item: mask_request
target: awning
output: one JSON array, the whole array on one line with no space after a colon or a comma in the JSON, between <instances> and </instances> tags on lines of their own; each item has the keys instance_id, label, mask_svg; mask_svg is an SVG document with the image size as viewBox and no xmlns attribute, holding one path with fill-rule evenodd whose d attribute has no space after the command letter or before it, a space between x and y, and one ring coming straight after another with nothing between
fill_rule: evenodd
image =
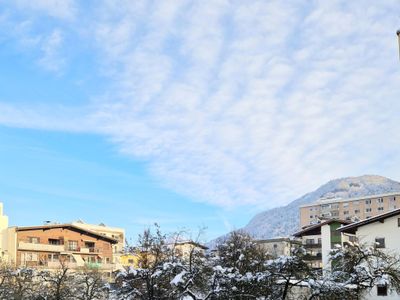
<instances>
[{"instance_id":1,"label":"awning","mask_svg":"<svg viewBox=\"0 0 400 300\"><path fill-rule=\"evenodd\" d=\"M77 264L77 266L83 266L85 265L85 261L82 259L81 255L76 254L72 254L72 255L75 260Z\"/></svg>"}]
</instances>

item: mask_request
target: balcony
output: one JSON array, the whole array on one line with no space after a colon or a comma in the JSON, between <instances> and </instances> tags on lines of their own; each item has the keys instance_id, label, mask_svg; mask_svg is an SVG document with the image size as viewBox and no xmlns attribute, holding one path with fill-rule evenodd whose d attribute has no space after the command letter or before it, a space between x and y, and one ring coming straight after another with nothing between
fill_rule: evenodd
<instances>
[{"instance_id":1,"label":"balcony","mask_svg":"<svg viewBox=\"0 0 400 300\"><path fill-rule=\"evenodd\" d=\"M42 269L53 269L51 270L57 269L61 269L62 267L60 261L25 261L27 262L22 262L22 265L35 268ZM68 262L64 262L64 266L65 266L70 269L76 269L79 267L76 263Z\"/></svg>"},{"instance_id":2,"label":"balcony","mask_svg":"<svg viewBox=\"0 0 400 300\"><path fill-rule=\"evenodd\" d=\"M322 244L320 243L316 243L312 244L303 244L303 246L305 249L309 249L322 248Z\"/></svg>"},{"instance_id":3,"label":"balcony","mask_svg":"<svg viewBox=\"0 0 400 300\"><path fill-rule=\"evenodd\" d=\"M91 248L83 247L70 247L67 245L57 245L49 244L35 243L31 243L20 241L18 244L18 249L21 250L39 251L54 252L72 252L77 253L92 254L96 254L101 253L101 249L92 247Z\"/></svg>"},{"instance_id":4,"label":"balcony","mask_svg":"<svg viewBox=\"0 0 400 300\"><path fill-rule=\"evenodd\" d=\"M117 265L116 264L98 263L85 263L85 267L89 268L87 269L105 270L113 271L117 269Z\"/></svg>"},{"instance_id":5,"label":"balcony","mask_svg":"<svg viewBox=\"0 0 400 300\"><path fill-rule=\"evenodd\" d=\"M90 254L96 254L101 253L101 249L97 248L78 247L74 247L74 248L66 246L65 249L65 251L77 253Z\"/></svg>"},{"instance_id":6,"label":"balcony","mask_svg":"<svg viewBox=\"0 0 400 300\"><path fill-rule=\"evenodd\" d=\"M20 241L18 244L18 249L21 250L41 251L56 252L61 252L65 250L64 245L52 245L48 244L32 243L24 242Z\"/></svg>"},{"instance_id":7,"label":"balcony","mask_svg":"<svg viewBox=\"0 0 400 300\"><path fill-rule=\"evenodd\" d=\"M49 261L45 263L44 262L43 268L54 269L60 269L62 266L60 262L58 261ZM66 261L65 265L67 268L72 269L77 269L78 267L77 263L67 262Z\"/></svg>"},{"instance_id":8,"label":"balcony","mask_svg":"<svg viewBox=\"0 0 400 300\"><path fill-rule=\"evenodd\" d=\"M322 255L320 254L315 255L307 254L303 256L303 260L308 261L317 261L322 260Z\"/></svg>"}]
</instances>

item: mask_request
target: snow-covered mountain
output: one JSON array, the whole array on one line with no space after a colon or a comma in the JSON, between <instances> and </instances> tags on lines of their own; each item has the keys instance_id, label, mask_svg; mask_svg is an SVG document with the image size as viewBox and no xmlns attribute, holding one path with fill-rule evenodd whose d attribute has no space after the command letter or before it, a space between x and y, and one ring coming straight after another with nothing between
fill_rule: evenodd
<instances>
[{"instance_id":1,"label":"snow-covered mountain","mask_svg":"<svg viewBox=\"0 0 400 300\"><path fill-rule=\"evenodd\" d=\"M260 213L253 217L247 225L241 229L247 232L256 238L269 238L281 236L287 236L293 233L299 229L299 206L314 202L321 198L350 198L378 194L394 192L400 192L400 183L381 176L371 175L363 175L365 176L343 178L332 180L310 193L304 195L285 206L271 209ZM225 238L222 237L216 240Z\"/></svg>"}]
</instances>

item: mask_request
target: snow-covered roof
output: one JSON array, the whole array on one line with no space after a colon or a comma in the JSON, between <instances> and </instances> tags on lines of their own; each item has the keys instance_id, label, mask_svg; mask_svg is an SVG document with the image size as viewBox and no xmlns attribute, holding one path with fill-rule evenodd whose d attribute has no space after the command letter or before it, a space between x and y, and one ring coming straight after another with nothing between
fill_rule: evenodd
<instances>
[{"instance_id":1,"label":"snow-covered roof","mask_svg":"<svg viewBox=\"0 0 400 300\"><path fill-rule=\"evenodd\" d=\"M306 235L316 235L321 234L321 227L325 225L330 225L328 224L335 223L346 224L346 225L351 223L350 221L337 219L330 219L323 222L313 225L311 225L293 234L293 236L298 237L300 237Z\"/></svg>"}]
</instances>

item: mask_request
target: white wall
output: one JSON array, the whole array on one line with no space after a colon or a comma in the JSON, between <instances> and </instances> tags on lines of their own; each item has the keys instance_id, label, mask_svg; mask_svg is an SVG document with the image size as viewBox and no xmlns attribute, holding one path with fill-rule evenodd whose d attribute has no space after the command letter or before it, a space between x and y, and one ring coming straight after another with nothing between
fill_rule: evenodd
<instances>
[{"instance_id":1,"label":"white wall","mask_svg":"<svg viewBox=\"0 0 400 300\"><path fill-rule=\"evenodd\" d=\"M363 244L365 243L370 246L375 244L375 238L385 238L385 247L386 251L391 252L396 252L400 255L400 238L399 240L400 232L400 227L398 227L398 220L399 216L393 216L395 217L388 218L384 220L384 223L378 222L371 223L358 228L356 233L359 243Z\"/></svg>"},{"instance_id":2,"label":"white wall","mask_svg":"<svg viewBox=\"0 0 400 300\"><path fill-rule=\"evenodd\" d=\"M356 236L360 244L365 244L369 246L375 245L375 238L385 238L385 248L381 249L388 253L395 253L400 255L400 227L398 227L398 219L400 216L394 216L389 218L385 219L383 223L379 222L380 221L376 222L362 226L357 229ZM388 291L388 296L377 296L377 292L376 287L373 287L369 294L364 297L369 300L376 299L400 299L400 295L399 295L394 291Z\"/></svg>"},{"instance_id":3,"label":"white wall","mask_svg":"<svg viewBox=\"0 0 400 300\"><path fill-rule=\"evenodd\" d=\"M326 224L326 225L321 226L321 230L322 248L322 267L324 272L331 269L331 265L329 261L329 256L331 249L331 230L330 225Z\"/></svg>"}]
</instances>

